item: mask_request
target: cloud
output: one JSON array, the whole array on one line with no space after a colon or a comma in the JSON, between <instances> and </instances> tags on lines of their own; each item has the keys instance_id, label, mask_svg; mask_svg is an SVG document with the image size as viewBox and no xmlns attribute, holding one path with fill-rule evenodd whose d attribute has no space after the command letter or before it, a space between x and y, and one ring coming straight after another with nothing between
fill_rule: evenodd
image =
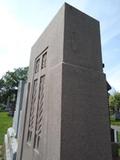
<instances>
[{"instance_id":1,"label":"cloud","mask_svg":"<svg viewBox=\"0 0 120 160\"><path fill-rule=\"evenodd\" d=\"M17 67L26 66L29 64L30 50L35 41L38 37L38 35L40 35L39 31L35 29L20 23L17 19L6 7L2 6L0 6L0 19L1 23L0 28L0 66L0 77L8 70L10 70Z\"/></svg>"},{"instance_id":2,"label":"cloud","mask_svg":"<svg viewBox=\"0 0 120 160\"><path fill-rule=\"evenodd\" d=\"M30 51L30 50L32 46L38 38L43 30L43 27L45 23L46 25L46 21L45 19L43 23L43 17L40 18L42 18L39 25L40 26L32 25L32 20L33 22L33 23L37 21L36 18L34 19L33 20L31 16L31 25L28 23L24 22L25 19L19 20L18 16L11 11L9 7L5 4L1 3L0 6L0 23L1 21L0 30L0 77L5 74L6 71L11 70L14 68L25 66L29 65ZM77 0L76 0L76 4L81 3L81 7L84 8L87 1L85 0L81 0L80 2ZM35 11L34 16L35 16L36 14L38 20L38 18L39 13L38 12L37 16ZM68 1L72 3L72 1L70 0ZM41 14L42 16L42 11ZM38 28L39 26L39 30Z\"/></svg>"}]
</instances>

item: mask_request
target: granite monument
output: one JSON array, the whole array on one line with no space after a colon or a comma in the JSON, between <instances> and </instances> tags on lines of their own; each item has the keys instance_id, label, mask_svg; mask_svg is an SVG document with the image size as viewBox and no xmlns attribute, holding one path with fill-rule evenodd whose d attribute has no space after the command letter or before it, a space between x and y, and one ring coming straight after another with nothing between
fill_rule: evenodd
<instances>
[{"instance_id":1,"label":"granite monument","mask_svg":"<svg viewBox=\"0 0 120 160\"><path fill-rule=\"evenodd\" d=\"M106 78L103 72L101 51L100 32L99 21L91 17L69 5L65 3L58 13L31 49L31 55L29 68L27 96L25 104L26 111L23 136L24 137L22 150L19 160L111 160L111 147L110 134L109 117L108 106L107 91Z\"/></svg>"}]
</instances>

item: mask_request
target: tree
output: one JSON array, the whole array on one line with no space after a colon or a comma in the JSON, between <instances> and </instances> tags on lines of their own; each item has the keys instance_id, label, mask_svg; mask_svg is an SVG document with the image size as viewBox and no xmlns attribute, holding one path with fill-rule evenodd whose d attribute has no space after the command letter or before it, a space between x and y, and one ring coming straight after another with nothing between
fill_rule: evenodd
<instances>
[{"instance_id":1,"label":"tree","mask_svg":"<svg viewBox=\"0 0 120 160\"><path fill-rule=\"evenodd\" d=\"M7 72L6 73L2 78L1 81L3 85L3 86L6 90L15 89L13 88L18 87L18 84L20 80L26 80L27 78L28 67L23 68L14 69L14 71L12 72L9 71Z\"/></svg>"},{"instance_id":2,"label":"tree","mask_svg":"<svg viewBox=\"0 0 120 160\"><path fill-rule=\"evenodd\" d=\"M19 81L21 80L25 80L23 81L27 80L27 77L28 67L24 67L24 68L13 69L15 70L11 72L10 71L6 72L6 73L0 80L0 103L7 104L7 100L9 96L10 100L12 100L15 95L16 97Z\"/></svg>"},{"instance_id":3,"label":"tree","mask_svg":"<svg viewBox=\"0 0 120 160\"><path fill-rule=\"evenodd\" d=\"M119 92L115 92L117 93L114 93L114 95L110 95L109 99L109 103L110 109L114 112L119 112L120 110L120 93Z\"/></svg>"}]
</instances>

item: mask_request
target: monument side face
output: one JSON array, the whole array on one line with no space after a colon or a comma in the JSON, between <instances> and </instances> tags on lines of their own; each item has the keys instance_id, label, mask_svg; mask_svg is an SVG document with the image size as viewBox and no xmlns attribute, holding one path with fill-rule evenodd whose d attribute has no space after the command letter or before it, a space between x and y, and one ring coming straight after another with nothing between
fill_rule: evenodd
<instances>
[{"instance_id":1,"label":"monument side face","mask_svg":"<svg viewBox=\"0 0 120 160\"><path fill-rule=\"evenodd\" d=\"M102 72L102 65L101 50L100 33L99 26L99 22L91 17L70 6L66 5L65 16L65 29L64 34L64 61L74 65L82 66L93 70Z\"/></svg>"},{"instance_id":2,"label":"monument side face","mask_svg":"<svg viewBox=\"0 0 120 160\"><path fill-rule=\"evenodd\" d=\"M62 95L61 132L61 160L71 159L74 160L107 160L111 159L111 152L110 129L109 122L108 101L106 80L102 70L101 46L100 39L100 35L99 22L70 6L66 6L65 15L64 53L62 73Z\"/></svg>"},{"instance_id":3,"label":"monument side face","mask_svg":"<svg viewBox=\"0 0 120 160\"><path fill-rule=\"evenodd\" d=\"M27 114L25 131L24 136L25 134L23 146L22 160L37 160L42 159L40 160L56 159L54 160L60 159L60 148L61 140L60 142L61 134L61 102L62 80L62 64L63 58L64 24L64 15L65 7L63 6L60 11L53 20L32 48L31 52L30 65L28 79L28 83L30 83L30 89L28 94L28 104L27 102L28 107Z\"/></svg>"},{"instance_id":4,"label":"monument side face","mask_svg":"<svg viewBox=\"0 0 120 160\"><path fill-rule=\"evenodd\" d=\"M106 83L105 76L102 71L102 64L99 27L99 22L72 7L67 4L65 4L61 9L47 28L32 48L30 61L28 81L30 88L27 94L27 109L24 138L22 155L20 156L22 160L71 160L86 160L90 159L101 160L111 160L111 150L108 112L107 95Z\"/></svg>"}]
</instances>

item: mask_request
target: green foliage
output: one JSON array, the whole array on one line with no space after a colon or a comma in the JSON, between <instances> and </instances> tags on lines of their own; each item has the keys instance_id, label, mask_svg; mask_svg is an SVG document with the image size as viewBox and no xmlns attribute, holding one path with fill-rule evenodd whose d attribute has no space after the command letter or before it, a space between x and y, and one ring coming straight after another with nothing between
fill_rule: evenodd
<instances>
[{"instance_id":1,"label":"green foliage","mask_svg":"<svg viewBox=\"0 0 120 160\"><path fill-rule=\"evenodd\" d=\"M7 72L6 73L2 78L1 80L1 84L3 88L1 89L6 90L8 90L13 89L18 86L19 81L22 80L26 80L27 78L28 67L23 68L14 69L14 71L12 72L9 71Z\"/></svg>"},{"instance_id":2,"label":"green foliage","mask_svg":"<svg viewBox=\"0 0 120 160\"><path fill-rule=\"evenodd\" d=\"M6 112L0 112L0 145L2 145L4 141L4 136L7 132L7 129L12 126L12 119L9 115L8 117L8 113Z\"/></svg>"},{"instance_id":3,"label":"green foliage","mask_svg":"<svg viewBox=\"0 0 120 160\"><path fill-rule=\"evenodd\" d=\"M4 80L2 79L0 79L0 91L4 85Z\"/></svg>"},{"instance_id":4,"label":"green foliage","mask_svg":"<svg viewBox=\"0 0 120 160\"><path fill-rule=\"evenodd\" d=\"M114 95L110 95L109 100L109 105L110 109L114 112L115 111L119 111L120 109L120 93L118 92L117 91Z\"/></svg>"},{"instance_id":5,"label":"green foliage","mask_svg":"<svg viewBox=\"0 0 120 160\"><path fill-rule=\"evenodd\" d=\"M115 101L115 107L118 109L120 109L120 93L118 92L114 95Z\"/></svg>"},{"instance_id":6,"label":"green foliage","mask_svg":"<svg viewBox=\"0 0 120 160\"><path fill-rule=\"evenodd\" d=\"M120 120L117 120L111 119L111 125L115 125L120 126Z\"/></svg>"},{"instance_id":7,"label":"green foliage","mask_svg":"<svg viewBox=\"0 0 120 160\"><path fill-rule=\"evenodd\" d=\"M112 111L116 110L115 109L115 100L114 96L111 95L109 98L109 106Z\"/></svg>"},{"instance_id":8,"label":"green foliage","mask_svg":"<svg viewBox=\"0 0 120 160\"><path fill-rule=\"evenodd\" d=\"M24 67L24 68L13 69L15 70L11 72L10 71L6 72L6 73L0 80L0 103L2 103L6 104L7 102L7 98L10 97L10 100L13 99L14 95L18 94L17 93L16 90L17 92L18 85L20 80L25 80L23 81L27 80L27 77L28 67Z\"/></svg>"},{"instance_id":9,"label":"green foliage","mask_svg":"<svg viewBox=\"0 0 120 160\"><path fill-rule=\"evenodd\" d=\"M4 111L5 109L5 105L4 104L0 104L0 112Z\"/></svg>"}]
</instances>

